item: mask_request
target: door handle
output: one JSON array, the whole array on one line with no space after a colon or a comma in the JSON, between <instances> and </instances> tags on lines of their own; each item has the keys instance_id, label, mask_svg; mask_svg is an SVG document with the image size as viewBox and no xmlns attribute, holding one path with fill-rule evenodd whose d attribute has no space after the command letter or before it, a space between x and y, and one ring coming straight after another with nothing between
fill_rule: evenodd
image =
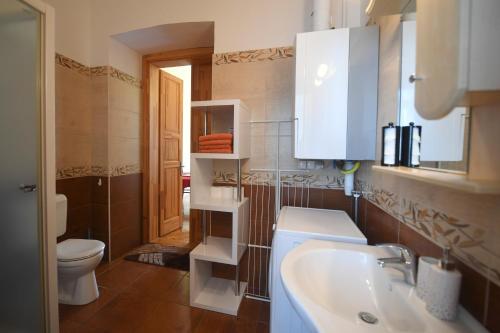
<instances>
[{"instance_id":1,"label":"door handle","mask_svg":"<svg viewBox=\"0 0 500 333\"><path fill-rule=\"evenodd\" d=\"M37 185L35 184L26 185L24 184L20 184L19 187L19 189L26 193L31 192L35 192L37 188Z\"/></svg>"},{"instance_id":2,"label":"door handle","mask_svg":"<svg viewBox=\"0 0 500 333\"><path fill-rule=\"evenodd\" d=\"M414 81L419 81L423 79L422 77L415 76L417 75L414 73L410 75L408 81L409 79L409 82L413 84L414 83L416 82Z\"/></svg>"}]
</instances>

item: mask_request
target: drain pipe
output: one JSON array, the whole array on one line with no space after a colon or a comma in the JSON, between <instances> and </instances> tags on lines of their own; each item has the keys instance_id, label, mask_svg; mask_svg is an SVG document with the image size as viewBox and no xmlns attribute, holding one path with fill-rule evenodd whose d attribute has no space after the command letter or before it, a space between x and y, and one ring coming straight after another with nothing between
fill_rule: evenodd
<instances>
[{"instance_id":1,"label":"drain pipe","mask_svg":"<svg viewBox=\"0 0 500 333\"><path fill-rule=\"evenodd\" d=\"M313 10L312 14L313 20L313 31L327 30L331 28L331 11L330 7L331 3L331 0L314 0L313 5Z\"/></svg>"},{"instance_id":2,"label":"drain pipe","mask_svg":"<svg viewBox=\"0 0 500 333\"><path fill-rule=\"evenodd\" d=\"M360 191L352 191L352 195L354 198L354 221L357 226L359 226L359 200L362 194L362 192Z\"/></svg>"}]
</instances>

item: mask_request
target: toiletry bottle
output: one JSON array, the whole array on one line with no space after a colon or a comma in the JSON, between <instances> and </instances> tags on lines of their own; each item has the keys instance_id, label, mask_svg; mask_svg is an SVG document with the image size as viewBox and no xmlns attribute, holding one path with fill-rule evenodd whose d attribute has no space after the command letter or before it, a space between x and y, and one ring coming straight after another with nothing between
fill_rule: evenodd
<instances>
[{"instance_id":1,"label":"toiletry bottle","mask_svg":"<svg viewBox=\"0 0 500 333\"><path fill-rule=\"evenodd\" d=\"M426 307L427 311L437 318L444 320L454 320L457 314L460 288L461 284L461 273L455 268L455 264L453 260L449 258L450 247L445 247L443 253L443 257L438 264L433 266L429 274L429 279L430 283L429 288L429 292L426 298Z\"/></svg>"}]
</instances>

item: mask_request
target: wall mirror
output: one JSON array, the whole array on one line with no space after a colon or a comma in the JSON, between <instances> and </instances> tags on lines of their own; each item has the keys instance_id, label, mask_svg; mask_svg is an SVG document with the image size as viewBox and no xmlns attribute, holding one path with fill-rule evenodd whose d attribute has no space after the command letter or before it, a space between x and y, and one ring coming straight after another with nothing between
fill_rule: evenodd
<instances>
[{"instance_id":1,"label":"wall mirror","mask_svg":"<svg viewBox=\"0 0 500 333\"><path fill-rule=\"evenodd\" d=\"M422 127L422 133L420 154L421 168L429 168L466 173L468 164L469 138L469 122L470 114L468 108L464 107L457 107L445 117L437 120L428 120L421 117L416 110L414 105L415 87L408 78L415 72L416 60L416 21L410 20L401 22L401 43L400 98L398 122L400 126L407 126L411 122Z\"/></svg>"}]
</instances>

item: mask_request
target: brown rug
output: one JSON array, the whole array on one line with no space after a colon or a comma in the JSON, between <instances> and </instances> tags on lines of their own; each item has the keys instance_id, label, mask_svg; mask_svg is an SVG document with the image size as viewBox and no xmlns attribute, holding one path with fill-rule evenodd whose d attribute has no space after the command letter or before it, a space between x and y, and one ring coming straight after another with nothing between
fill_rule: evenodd
<instances>
[{"instance_id":1,"label":"brown rug","mask_svg":"<svg viewBox=\"0 0 500 333\"><path fill-rule=\"evenodd\" d=\"M152 244L146 244L132 251L124 257L124 259L137 262L154 265L167 267L187 271L189 271L189 249L150 243Z\"/></svg>"}]
</instances>

